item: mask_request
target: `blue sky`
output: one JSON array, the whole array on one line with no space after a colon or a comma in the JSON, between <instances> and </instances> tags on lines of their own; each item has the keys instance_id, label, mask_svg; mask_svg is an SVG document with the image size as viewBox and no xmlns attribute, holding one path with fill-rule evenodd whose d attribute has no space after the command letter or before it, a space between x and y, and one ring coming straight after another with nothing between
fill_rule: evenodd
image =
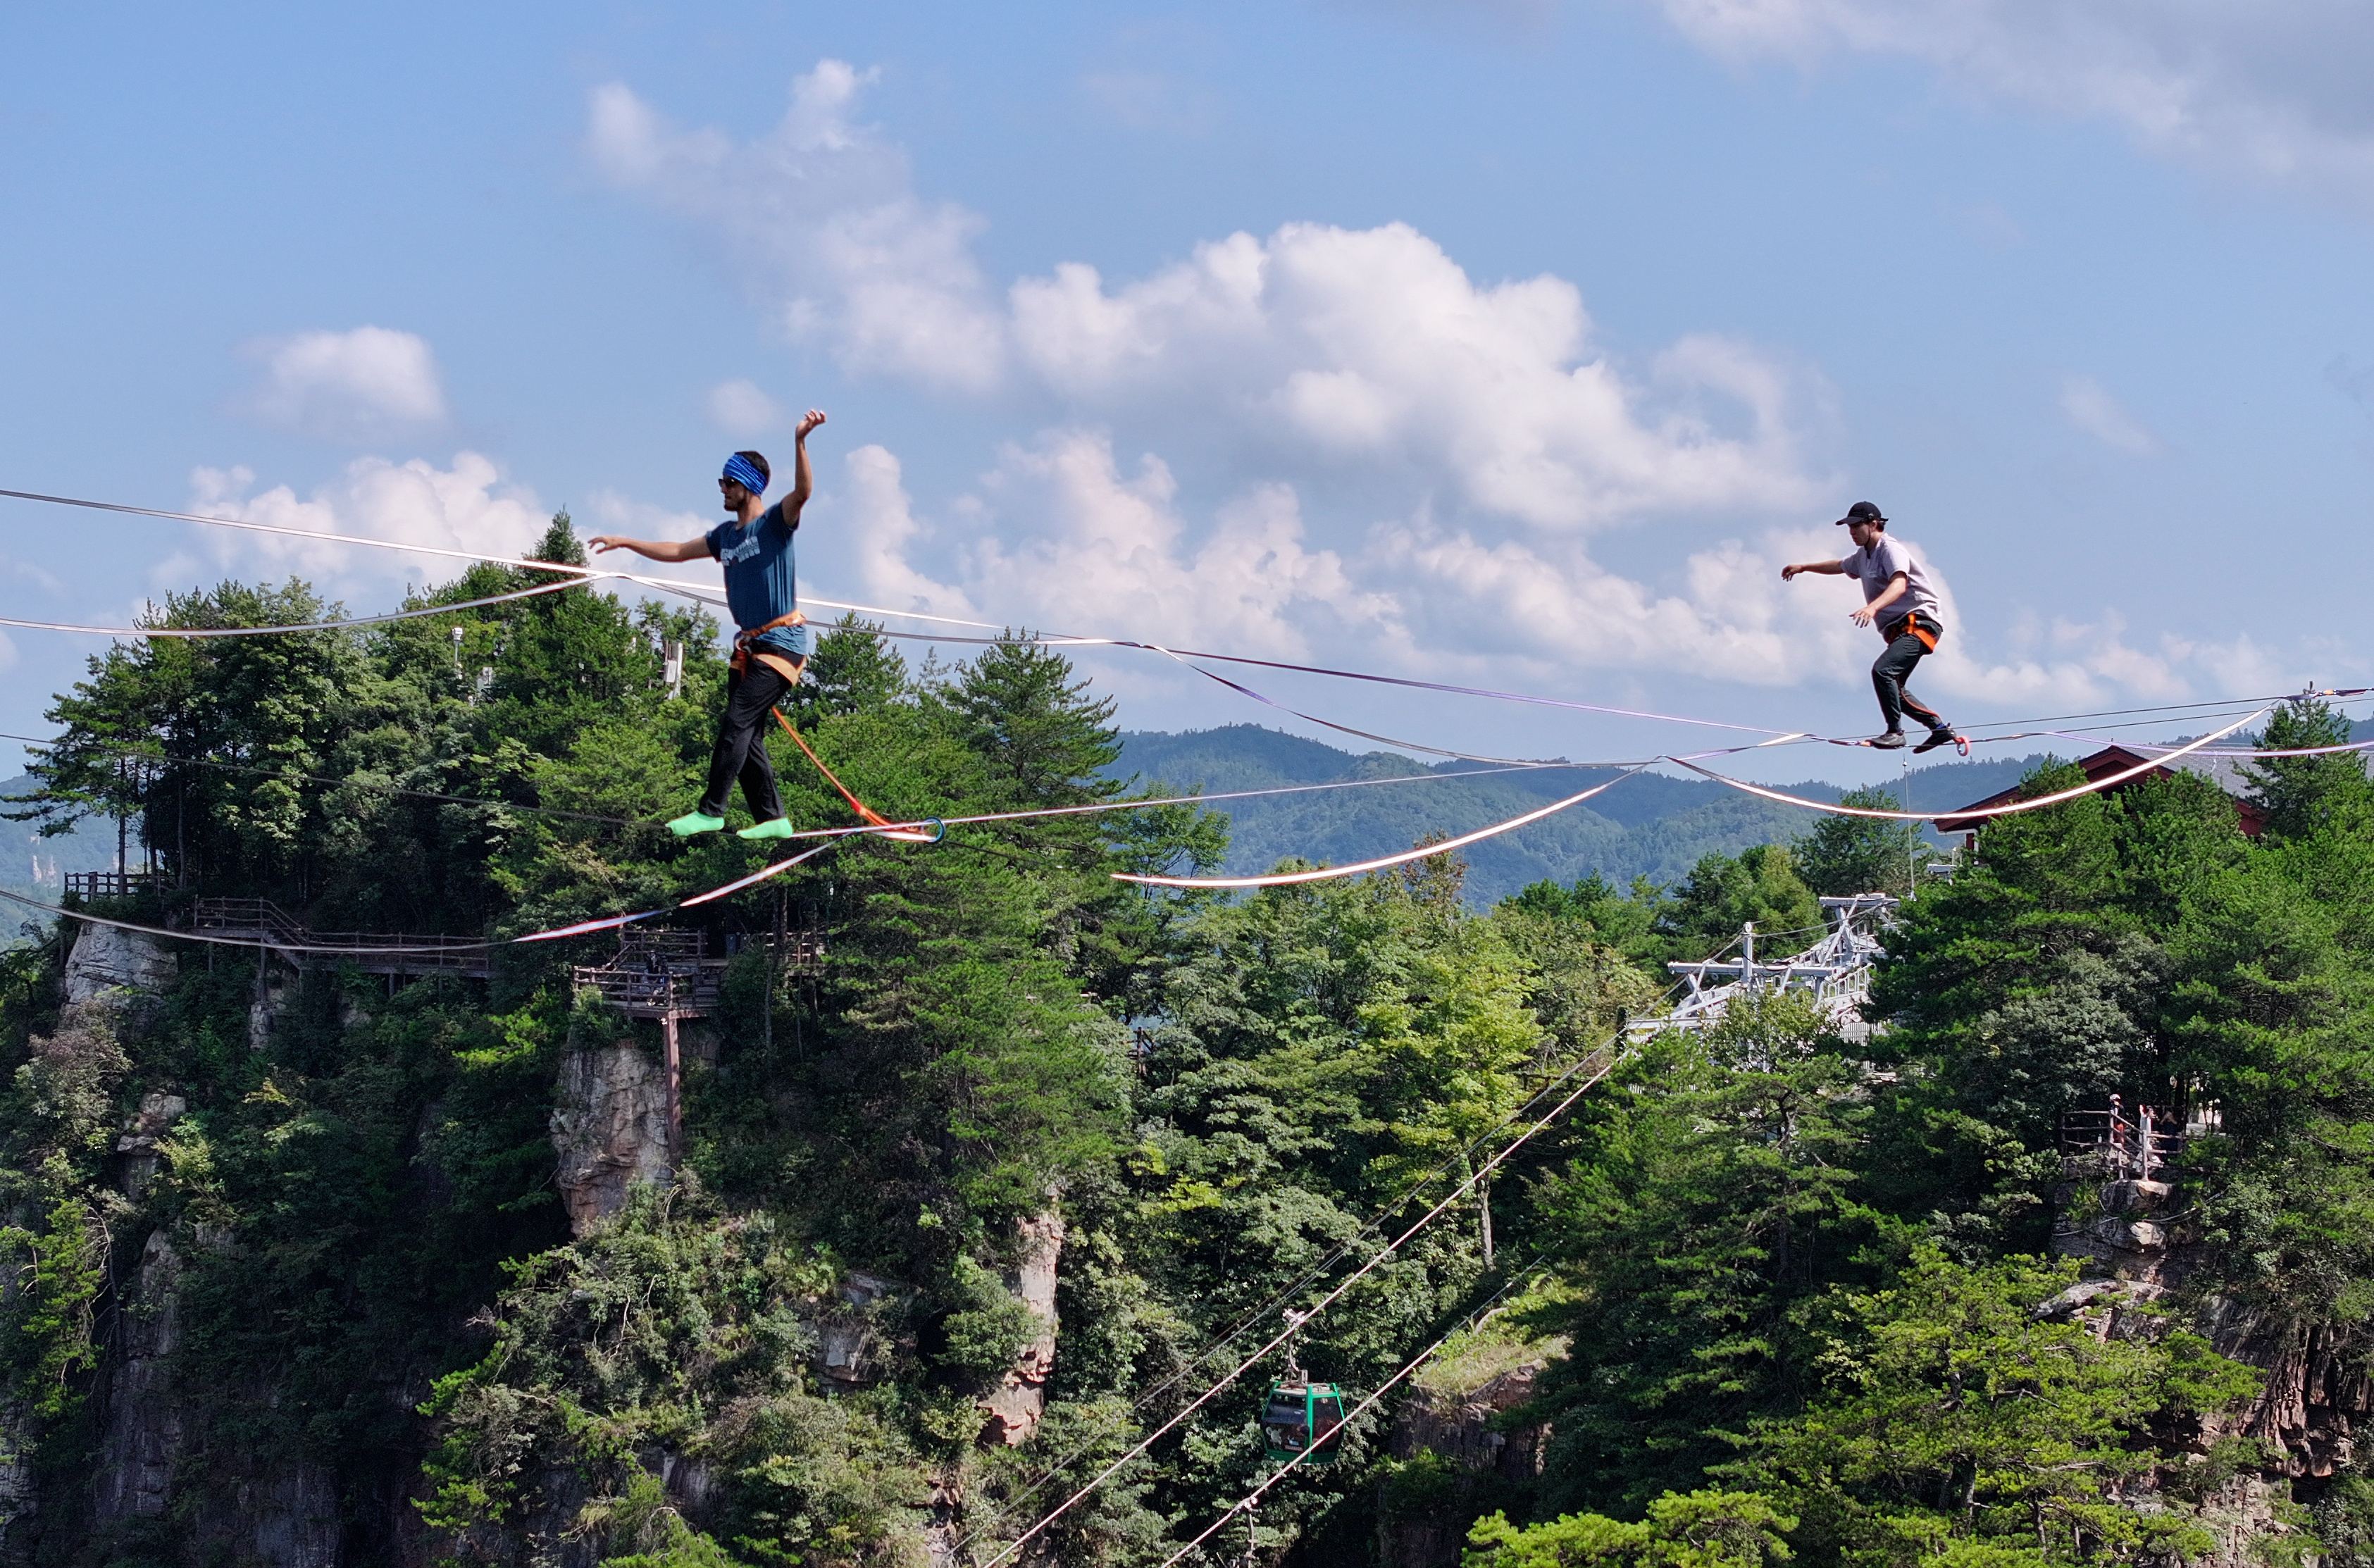
<instances>
[{"instance_id":1,"label":"blue sky","mask_svg":"<svg viewBox=\"0 0 2374 1568\"><path fill-rule=\"evenodd\" d=\"M424 543L511 550L561 504L585 526L685 535L707 517L723 453L745 442L788 460L790 415L827 407L801 580L815 594L1812 730L1869 729L1871 635L1847 626L1841 583L1776 580L1780 562L1843 546L1827 521L1867 495L1951 587L1948 644L1915 686L1966 721L2374 680L2363 538L2374 459L2374 24L2358 6L2118 0L2042 23L2016 0L1619 0L1463 5L704 7L694 21L641 6L10 9L0 38L0 486L301 522ZM300 570L360 610L383 607L426 563L0 504L0 614L117 623L168 589ZM1695 732L1276 679L1276 696L1354 723L1464 749L1592 756L1676 745ZM1268 715L1156 661L1096 660L1132 727L1173 728ZM0 729L31 734L88 642L19 630L0 654ZM1768 777L1853 771L1834 754L1758 759Z\"/></svg>"}]
</instances>

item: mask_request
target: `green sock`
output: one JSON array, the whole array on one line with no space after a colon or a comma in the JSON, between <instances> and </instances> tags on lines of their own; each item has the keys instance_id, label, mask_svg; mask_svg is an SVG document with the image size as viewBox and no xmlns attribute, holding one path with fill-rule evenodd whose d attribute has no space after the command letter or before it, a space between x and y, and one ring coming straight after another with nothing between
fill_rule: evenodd
<instances>
[{"instance_id":1,"label":"green sock","mask_svg":"<svg viewBox=\"0 0 2374 1568\"><path fill-rule=\"evenodd\" d=\"M707 815L697 810L667 822L668 828L679 837L688 837L722 830L725 825L724 817Z\"/></svg>"},{"instance_id":2,"label":"green sock","mask_svg":"<svg viewBox=\"0 0 2374 1568\"><path fill-rule=\"evenodd\" d=\"M778 817L737 831L737 837L748 840L787 839L793 837L794 831L787 817Z\"/></svg>"}]
</instances>

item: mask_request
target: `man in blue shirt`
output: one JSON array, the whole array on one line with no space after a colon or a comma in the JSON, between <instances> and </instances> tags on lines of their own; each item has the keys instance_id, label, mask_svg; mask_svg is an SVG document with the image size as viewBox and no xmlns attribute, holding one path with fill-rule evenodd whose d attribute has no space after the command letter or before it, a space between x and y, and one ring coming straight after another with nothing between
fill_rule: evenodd
<instances>
[{"instance_id":1,"label":"man in blue shirt","mask_svg":"<svg viewBox=\"0 0 2374 1568\"><path fill-rule=\"evenodd\" d=\"M587 541L597 553L624 548L663 563L713 557L723 566L729 611L738 627L726 701L703 795L695 811L667 823L671 830L683 837L723 829L728 794L737 777L756 823L738 834L747 839L785 838L793 831L784 813L761 728L768 715L798 683L809 651L808 633L796 605L793 538L813 484L805 438L827 418L812 408L796 427L794 480L791 493L770 507L761 503L771 473L762 454L739 451L726 461L719 481L723 506L732 516L698 540L658 543L602 534Z\"/></svg>"}]
</instances>

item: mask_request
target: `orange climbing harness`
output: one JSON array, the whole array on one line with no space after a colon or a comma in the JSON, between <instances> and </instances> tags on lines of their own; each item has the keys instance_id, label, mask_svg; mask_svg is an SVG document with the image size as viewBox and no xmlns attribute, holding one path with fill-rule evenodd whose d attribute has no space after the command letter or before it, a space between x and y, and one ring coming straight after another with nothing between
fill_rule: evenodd
<instances>
[{"instance_id":1,"label":"orange climbing harness","mask_svg":"<svg viewBox=\"0 0 2374 1568\"><path fill-rule=\"evenodd\" d=\"M805 661L755 647L756 639L772 630L805 626L804 613L795 610L757 627L740 631L735 639L730 667L736 675L746 673L750 661L754 659L768 665L793 685L798 685Z\"/></svg>"}]
</instances>

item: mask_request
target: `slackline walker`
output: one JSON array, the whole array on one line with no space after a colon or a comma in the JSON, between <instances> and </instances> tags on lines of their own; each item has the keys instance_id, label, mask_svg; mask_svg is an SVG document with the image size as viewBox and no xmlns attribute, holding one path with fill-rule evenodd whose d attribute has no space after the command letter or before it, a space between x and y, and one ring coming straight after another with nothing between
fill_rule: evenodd
<instances>
[{"instance_id":1,"label":"slackline walker","mask_svg":"<svg viewBox=\"0 0 2374 1568\"><path fill-rule=\"evenodd\" d=\"M666 823L681 837L723 830L728 797L737 778L755 821L736 835L746 840L780 840L793 837L760 728L770 713L864 823L889 837L913 842L936 842L932 833L897 826L864 803L837 778L780 709L802 678L811 649L805 616L797 607L794 537L814 486L806 438L828 418L821 410L810 409L796 427L794 480L789 494L770 506L762 501L772 473L762 453L738 451L726 459L718 480L722 505L733 516L694 541L645 541L604 533L587 541L596 553L625 549L663 563L713 557L722 565L728 609L736 625L726 697L704 790L693 811Z\"/></svg>"},{"instance_id":2,"label":"slackline walker","mask_svg":"<svg viewBox=\"0 0 2374 1568\"><path fill-rule=\"evenodd\" d=\"M681 837L723 829L728 796L737 778L755 823L737 835L750 840L782 839L793 834L759 727L801 679L810 650L810 638L796 600L794 536L813 486L806 438L827 420L823 411L811 408L796 427L794 480L789 494L770 506L762 502L772 474L765 457L754 451L736 451L726 460L717 482L728 519L695 541L647 541L609 534L594 535L587 543L598 554L623 548L662 563L712 557L722 564L729 609L737 626L724 707L703 793L694 810L666 824Z\"/></svg>"},{"instance_id":3,"label":"slackline walker","mask_svg":"<svg viewBox=\"0 0 2374 1568\"><path fill-rule=\"evenodd\" d=\"M1886 518L1874 502L1858 500L1835 524L1847 527L1855 548L1846 557L1785 565L1780 573L1784 581L1804 573L1850 576L1859 579L1865 603L1850 615L1859 625L1874 626L1887 646L1871 669L1874 685L1886 728L1863 744L1882 749L1900 749L1907 743L1901 720L1908 712L1931 731L1914 750L1922 753L1950 743L1967 756L1969 744L1938 712L1914 698L1904 684L1923 655L1934 651L1943 632L1938 601L1921 565L1905 545L1886 536Z\"/></svg>"}]
</instances>

